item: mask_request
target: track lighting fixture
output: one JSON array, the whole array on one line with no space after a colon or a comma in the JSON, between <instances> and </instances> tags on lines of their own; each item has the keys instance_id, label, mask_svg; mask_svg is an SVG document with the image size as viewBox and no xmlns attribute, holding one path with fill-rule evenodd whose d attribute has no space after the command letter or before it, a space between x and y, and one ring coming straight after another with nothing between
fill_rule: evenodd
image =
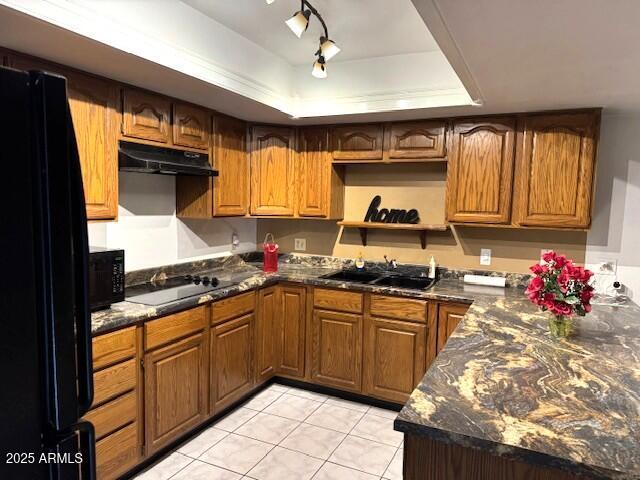
<instances>
[{"instance_id":1,"label":"track lighting fixture","mask_svg":"<svg viewBox=\"0 0 640 480\"><path fill-rule=\"evenodd\" d=\"M284 22L299 39L306 30L307 30L311 14L315 15L323 27L324 35L319 38L319 47L316 53L318 57L313 66L312 75L317 78L327 78L325 63L340 52L340 48L329 37L327 27L322 17L316 9L306 0L301 0L300 10L294 13L292 17ZM271 4L276 0L266 0L266 4Z\"/></svg>"},{"instance_id":2,"label":"track lighting fixture","mask_svg":"<svg viewBox=\"0 0 640 480\"><path fill-rule=\"evenodd\" d=\"M294 34L299 38L300 38L307 29L311 12L310 10L301 10L296 12L292 17L285 22Z\"/></svg>"},{"instance_id":3,"label":"track lighting fixture","mask_svg":"<svg viewBox=\"0 0 640 480\"><path fill-rule=\"evenodd\" d=\"M319 55L317 60L313 63L312 75L317 78L327 78L327 73L325 65L325 58L321 55Z\"/></svg>"}]
</instances>

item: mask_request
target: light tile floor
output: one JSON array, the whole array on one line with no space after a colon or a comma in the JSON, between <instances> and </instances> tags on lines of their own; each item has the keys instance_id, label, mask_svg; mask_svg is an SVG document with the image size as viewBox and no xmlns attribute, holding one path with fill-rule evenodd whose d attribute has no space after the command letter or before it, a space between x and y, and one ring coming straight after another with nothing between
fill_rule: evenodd
<instances>
[{"instance_id":1,"label":"light tile floor","mask_svg":"<svg viewBox=\"0 0 640 480\"><path fill-rule=\"evenodd\" d=\"M273 384L224 417L135 478L139 480L229 480L241 479L270 480L374 480L379 479L402 480L402 434L393 430L393 421L398 412L383 409L278 384Z\"/></svg>"}]
</instances>

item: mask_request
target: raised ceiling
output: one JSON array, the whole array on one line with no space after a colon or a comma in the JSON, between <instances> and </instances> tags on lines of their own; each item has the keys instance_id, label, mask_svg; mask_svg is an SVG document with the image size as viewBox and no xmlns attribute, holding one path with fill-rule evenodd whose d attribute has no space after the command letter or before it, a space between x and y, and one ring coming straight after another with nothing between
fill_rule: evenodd
<instances>
[{"instance_id":1,"label":"raised ceiling","mask_svg":"<svg viewBox=\"0 0 640 480\"><path fill-rule=\"evenodd\" d=\"M439 51L437 44L410 0L313 0L312 4L321 14L328 26L330 35L339 45L342 51L331 63L344 61L422 52ZM317 49L319 36L323 33L320 23L312 19L307 31L300 39L296 39L284 22L300 7L300 0L277 0L269 6L264 0L182 0L187 4L246 38L281 57L292 65L309 65L314 59L313 54Z\"/></svg>"}]
</instances>

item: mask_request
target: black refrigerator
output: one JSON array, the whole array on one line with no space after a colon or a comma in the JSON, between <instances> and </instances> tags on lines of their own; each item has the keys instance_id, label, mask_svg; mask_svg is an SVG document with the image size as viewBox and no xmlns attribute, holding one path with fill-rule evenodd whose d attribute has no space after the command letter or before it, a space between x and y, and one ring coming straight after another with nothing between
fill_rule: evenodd
<instances>
[{"instance_id":1,"label":"black refrigerator","mask_svg":"<svg viewBox=\"0 0 640 480\"><path fill-rule=\"evenodd\" d=\"M22 72L0 66L0 259L0 479L58 479L62 480L91 479L95 478L95 439L93 425L80 420L90 407L93 397L91 335L88 301L88 247L86 214L79 159L67 96L66 81L63 77L40 72Z\"/></svg>"}]
</instances>

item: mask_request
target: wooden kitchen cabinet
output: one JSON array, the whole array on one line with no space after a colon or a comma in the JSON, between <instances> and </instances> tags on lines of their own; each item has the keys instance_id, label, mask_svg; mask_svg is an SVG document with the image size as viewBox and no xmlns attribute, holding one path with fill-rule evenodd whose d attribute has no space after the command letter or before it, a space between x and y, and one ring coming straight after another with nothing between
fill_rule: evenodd
<instances>
[{"instance_id":1,"label":"wooden kitchen cabinet","mask_svg":"<svg viewBox=\"0 0 640 480\"><path fill-rule=\"evenodd\" d=\"M213 118L213 131L209 159L214 169L218 171L218 177L178 176L176 180L176 215L180 218L197 218L206 219L214 217L245 216L249 210L249 161L246 148L246 123L231 117L215 114Z\"/></svg>"},{"instance_id":2,"label":"wooden kitchen cabinet","mask_svg":"<svg viewBox=\"0 0 640 480\"><path fill-rule=\"evenodd\" d=\"M213 179L213 216L243 216L248 213L249 191L249 162L246 146L246 122L221 115L215 115L213 121L213 145L211 158L215 169L219 171L219 176Z\"/></svg>"},{"instance_id":3,"label":"wooden kitchen cabinet","mask_svg":"<svg viewBox=\"0 0 640 480\"><path fill-rule=\"evenodd\" d=\"M123 111L122 136L165 144L171 144L171 102L168 98L139 90L127 88L123 90Z\"/></svg>"},{"instance_id":4,"label":"wooden kitchen cabinet","mask_svg":"<svg viewBox=\"0 0 640 480\"><path fill-rule=\"evenodd\" d=\"M585 112L531 115L525 116L518 137L517 163L515 193L516 198L515 221L516 225L564 228L586 228L590 226L597 144L600 116L600 111L587 111Z\"/></svg>"},{"instance_id":5,"label":"wooden kitchen cabinet","mask_svg":"<svg viewBox=\"0 0 640 480\"><path fill-rule=\"evenodd\" d=\"M440 304L438 307L437 330L437 353L439 353L445 345L448 339L460 322L468 310L469 306L464 304Z\"/></svg>"},{"instance_id":6,"label":"wooden kitchen cabinet","mask_svg":"<svg viewBox=\"0 0 640 480\"><path fill-rule=\"evenodd\" d=\"M445 141L446 124L444 120L428 121L397 122L389 124L385 127L385 150L384 155L386 160L395 161L413 161L439 159L444 159L446 154Z\"/></svg>"},{"instance_id":7,"label":"wooden kitchen cabinet","mask_svg":"<svg viewBox=\"0 0 640 480\"><path fill-rule=\"evenodd\" d=\"M280 289L281 303L280 322L277 339L278 351L277 359L278 363L277 373L295 377L304 377L305 367L306 306L306 287L291 285L282 285Z\"/></svg>"},{"instance_id":8,"label":"wooden kitchen cabinet","mask_svg":"<svg viewBox=\"0 0 640 480\"><path fill-rule=\"evenodd\" d=\"M295 215L296 197L294 132L293 128L265 126L253 126L251 131L250 174L251 179L250 206L251 215L280 216L291 216Z\"/></svg>"},{"instance_id":9,"label":"wooden kitchen cabinet","mask_svg":"<svg viewBox=\"0 0 640 480\"><path fill-rule=\"evenodd\" d=\"M272 377L275 373L277 365L277 348L276 343L280 312L279 303L280 294L279 287L273 286L259 291L257 299L257 308L255 344L255 363L256 383L260 383Z\"/></svg>"},{"instance_id":10,"label":"wooden kitchen cabinet","mask_svg":"<svg viewBox=\"0 0 640 480\"><path fill-rule=\"evenodd\" d=\"M334 161L360 161L383 160L383 142L384 138L383 131L383 124L366 124L362 125L346 125L334 126L331 130L331 148Z\"/></svg>"},{"instance_id":11,"label":"wooden kitchen cabinet","mask_svg":"<svg viewBox=\"0 0 640 480\"><path fill-rule=\"evenodd\" d=\"M119 93L118 85L114 82L78 72L61 66L31 57L19 55L8 55L9 66L21 70L40 69L65 76L67 80L69 102L81 167L87 214L88 220L112 220L117 218L118 210L118 162L117 143L119 119L118 107Z\"/></svg>"},{"instance_id":12,"label":"wooden kitchen cabinet","mask_svg":"<svg viewBox=\"0 0 640 480\"><path fill-rule=\"evenodd\" d=\"M319 384L355 392L360 392L362 388L362 347L363 319L361 315L340 312L315 309L313 313L311 343L311 375L312 381Z\"/></svg>"},{"instance_id":13,"label":"wooden kitchen cabinet","mask_svg":"<svg viewBox=\"0 0 640 480\"><path fill-rule=\"evenodd\" d=\"M344 186L344 174L343 167L332 165L331 156L329 149L329 127L310 127L300 129L298 133L298 144L297 175L296 181L298 188L298 215L302 217L313 217L339 219L343 218Z\"/></svg>"},{"instance_id":14,"label":"wooden kitchen cabinet","mask_svg":"<svg viewBox=\"0 0 640 480\"><path fill-rule=\"evenodd\" d=\"M423 324L366 316L365 321L364 352L364 393L383 399L399 403L405 403L425 372L427 327Z\"/></svg>"},{"instance_id":15,"label":"wooden kitchen cabinet","mask_svg":"<svg viewBox=\"0 0 640 480\"><path fill-rule=\"evenodd\" d=\"M447 220L453 222L500 224L509 223L511 215L513 173L515 153L515 118L506 117L502 118L477 119L454 122L453 132L448 161L447 192Z\"/></svg>"},{"instance_id":16,"label":"wooden kitchen cabinet","mask_svg":"<svg viewBox=\"0 0 640 480\"><path fill-rule=\"evenodd\" d=\"M253 337L255 317L253 313L249 313L212 327L210 334L210 355L211 359L210 366L210 413L219 412L249 392L254 384L253 361Z\"/></svg>"},{"instance_id":17,"label":"wooden kitchen cabinet","mask_svg":"<svg viewBox=\"0 0 640 480\"><path fill-rule=\"evenodd\" d=\"M109 480L117 478L137 464L142 455L142 399L141 392L142 386L140 362L141 351L137 348L141 335L136 327L129 327L114 332L98 336L93 339L94 394L94 406L82 419L94 424L96 439L96 457L97 475L100 480Z\"/></svg>"},{"instance_id":18,"label":"wooden kitchen cabinet","mask_svg":"<svg viewBox=\"0 0 640 480\"><path fill-rule=\"evenodd\" d=\"M203 150L208 150L211 124L208 111L191 105L178 102L174 102L173 107L172 134L173 145Z\"/></svg>"},{"instance_id":19,"label":"wooden kitchen cabinet","mask_svg":"<svg viewBox=\"0 0 640 480\"><path fill-rule=\"evenodd\" d=\"M152 454L178 437L196 426L206 419L207 414L208 382L208 361L206 337L204 333L199 333L185 339L174 342L164 347L146 353L144 358L145 382L145 442L147 455Z\"/></svg>"}]
</instances>

